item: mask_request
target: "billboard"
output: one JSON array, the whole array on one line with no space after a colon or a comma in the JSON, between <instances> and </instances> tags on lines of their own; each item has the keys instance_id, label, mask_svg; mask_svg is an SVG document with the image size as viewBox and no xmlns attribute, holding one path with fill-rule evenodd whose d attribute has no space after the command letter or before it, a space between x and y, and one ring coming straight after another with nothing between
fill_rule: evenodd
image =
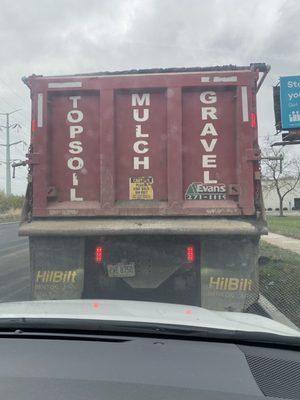
<instances>
[{"instance_id":1,"label":"billboard","mask_svg":"<svg viewBox=\"0 0 300 400\"><path fill-rule=\"evenodd\" d=\"M291 76L287 77L280 77L280 94L281 116L281 124L283 129L300 129L300 76Z\"/></svg>"}]
</instances>

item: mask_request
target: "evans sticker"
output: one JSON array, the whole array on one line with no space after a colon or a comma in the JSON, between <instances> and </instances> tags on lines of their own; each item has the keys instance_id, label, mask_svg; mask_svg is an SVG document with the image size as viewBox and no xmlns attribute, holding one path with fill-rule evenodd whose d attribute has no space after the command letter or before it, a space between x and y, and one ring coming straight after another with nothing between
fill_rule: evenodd
<instances>
[{"instance_id":1,"label":"evans sticker","mask_svg":"<svg viewBox=\"0 0 300 400\"><path fill-rule=\"evenodd\" d=\"M185 200L226 200L226 185L224 184L205 184L201 182L194 182L189 185L189 186L185 194Z\"/></svg>"}]
</instances>

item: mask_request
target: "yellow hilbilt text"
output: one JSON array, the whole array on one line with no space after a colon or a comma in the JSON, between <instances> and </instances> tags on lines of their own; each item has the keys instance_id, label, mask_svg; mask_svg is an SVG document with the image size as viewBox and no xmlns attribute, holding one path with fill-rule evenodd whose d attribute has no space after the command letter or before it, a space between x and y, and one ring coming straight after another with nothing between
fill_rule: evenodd
<instances>
[{"instance_id":1,"label":"yellow hilbilt text","mask_svg":"<svg viewBox=\"0 0 300 400\"><path fill-rule=\"evenodd\" d=\"M219 290L224 290L233 291L238 290L243 291L247 291L252 289L252 281L251 279L237 278L215 277L210 277L209 284L209 288L213 288Z\"/></svg>"},{"instance_id":2,"label":"yellow hilbilt text","mask_svg":"<svg viewBox=\"0 0 300 400\"><path fill-rule=\"evenodd\" d=\"M55 270L53 271L37 271L36 276L35 282L38 283L69 283L74 283L76 280L77 275L77 271L72 270L66 271L61 271Z\"/></svg>"}]
</instances>

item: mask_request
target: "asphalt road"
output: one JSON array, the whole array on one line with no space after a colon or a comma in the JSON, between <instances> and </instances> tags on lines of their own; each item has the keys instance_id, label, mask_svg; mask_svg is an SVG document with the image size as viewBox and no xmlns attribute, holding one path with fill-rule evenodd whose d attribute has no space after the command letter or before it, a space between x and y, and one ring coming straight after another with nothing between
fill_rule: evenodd
<instances>
[{"instance_id":1,"label":"asphalt road","mask_svg":"<svg viewBox=\"0 0 300 400\"><path fill-rule=\"evenodd\" d=\"M29 254L28 239L24 238L18 237L18 223L1 223L0 226L0 302L29 300L30 285L29 270Z\"/></svg>"}]
</instances>

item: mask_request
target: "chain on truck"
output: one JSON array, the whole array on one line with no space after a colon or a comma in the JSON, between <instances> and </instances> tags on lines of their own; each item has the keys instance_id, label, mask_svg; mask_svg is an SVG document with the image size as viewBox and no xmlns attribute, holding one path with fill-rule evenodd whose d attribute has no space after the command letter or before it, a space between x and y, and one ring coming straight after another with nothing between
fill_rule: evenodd
<instances>
[{"instance_id":1,"label":"chain on truck","mask_svg":"<svg viewBox=\"0 0 300 400\"><path fill-rule=\"evenodd\" d=\"M28 185L20 234L29 236L32 297L38 299L107 298L157 301L196 305L219 310L243 311L258 299L258 246L260 235L266 232L260 177L260 159L256 115L256 95L270 68L263 63L238 67L233 65L203 68L160 69L60 76L32 76L23 79L30 90L32 102L31 144L25 163L29 167Z\"/></svg>"}]
</instances>

